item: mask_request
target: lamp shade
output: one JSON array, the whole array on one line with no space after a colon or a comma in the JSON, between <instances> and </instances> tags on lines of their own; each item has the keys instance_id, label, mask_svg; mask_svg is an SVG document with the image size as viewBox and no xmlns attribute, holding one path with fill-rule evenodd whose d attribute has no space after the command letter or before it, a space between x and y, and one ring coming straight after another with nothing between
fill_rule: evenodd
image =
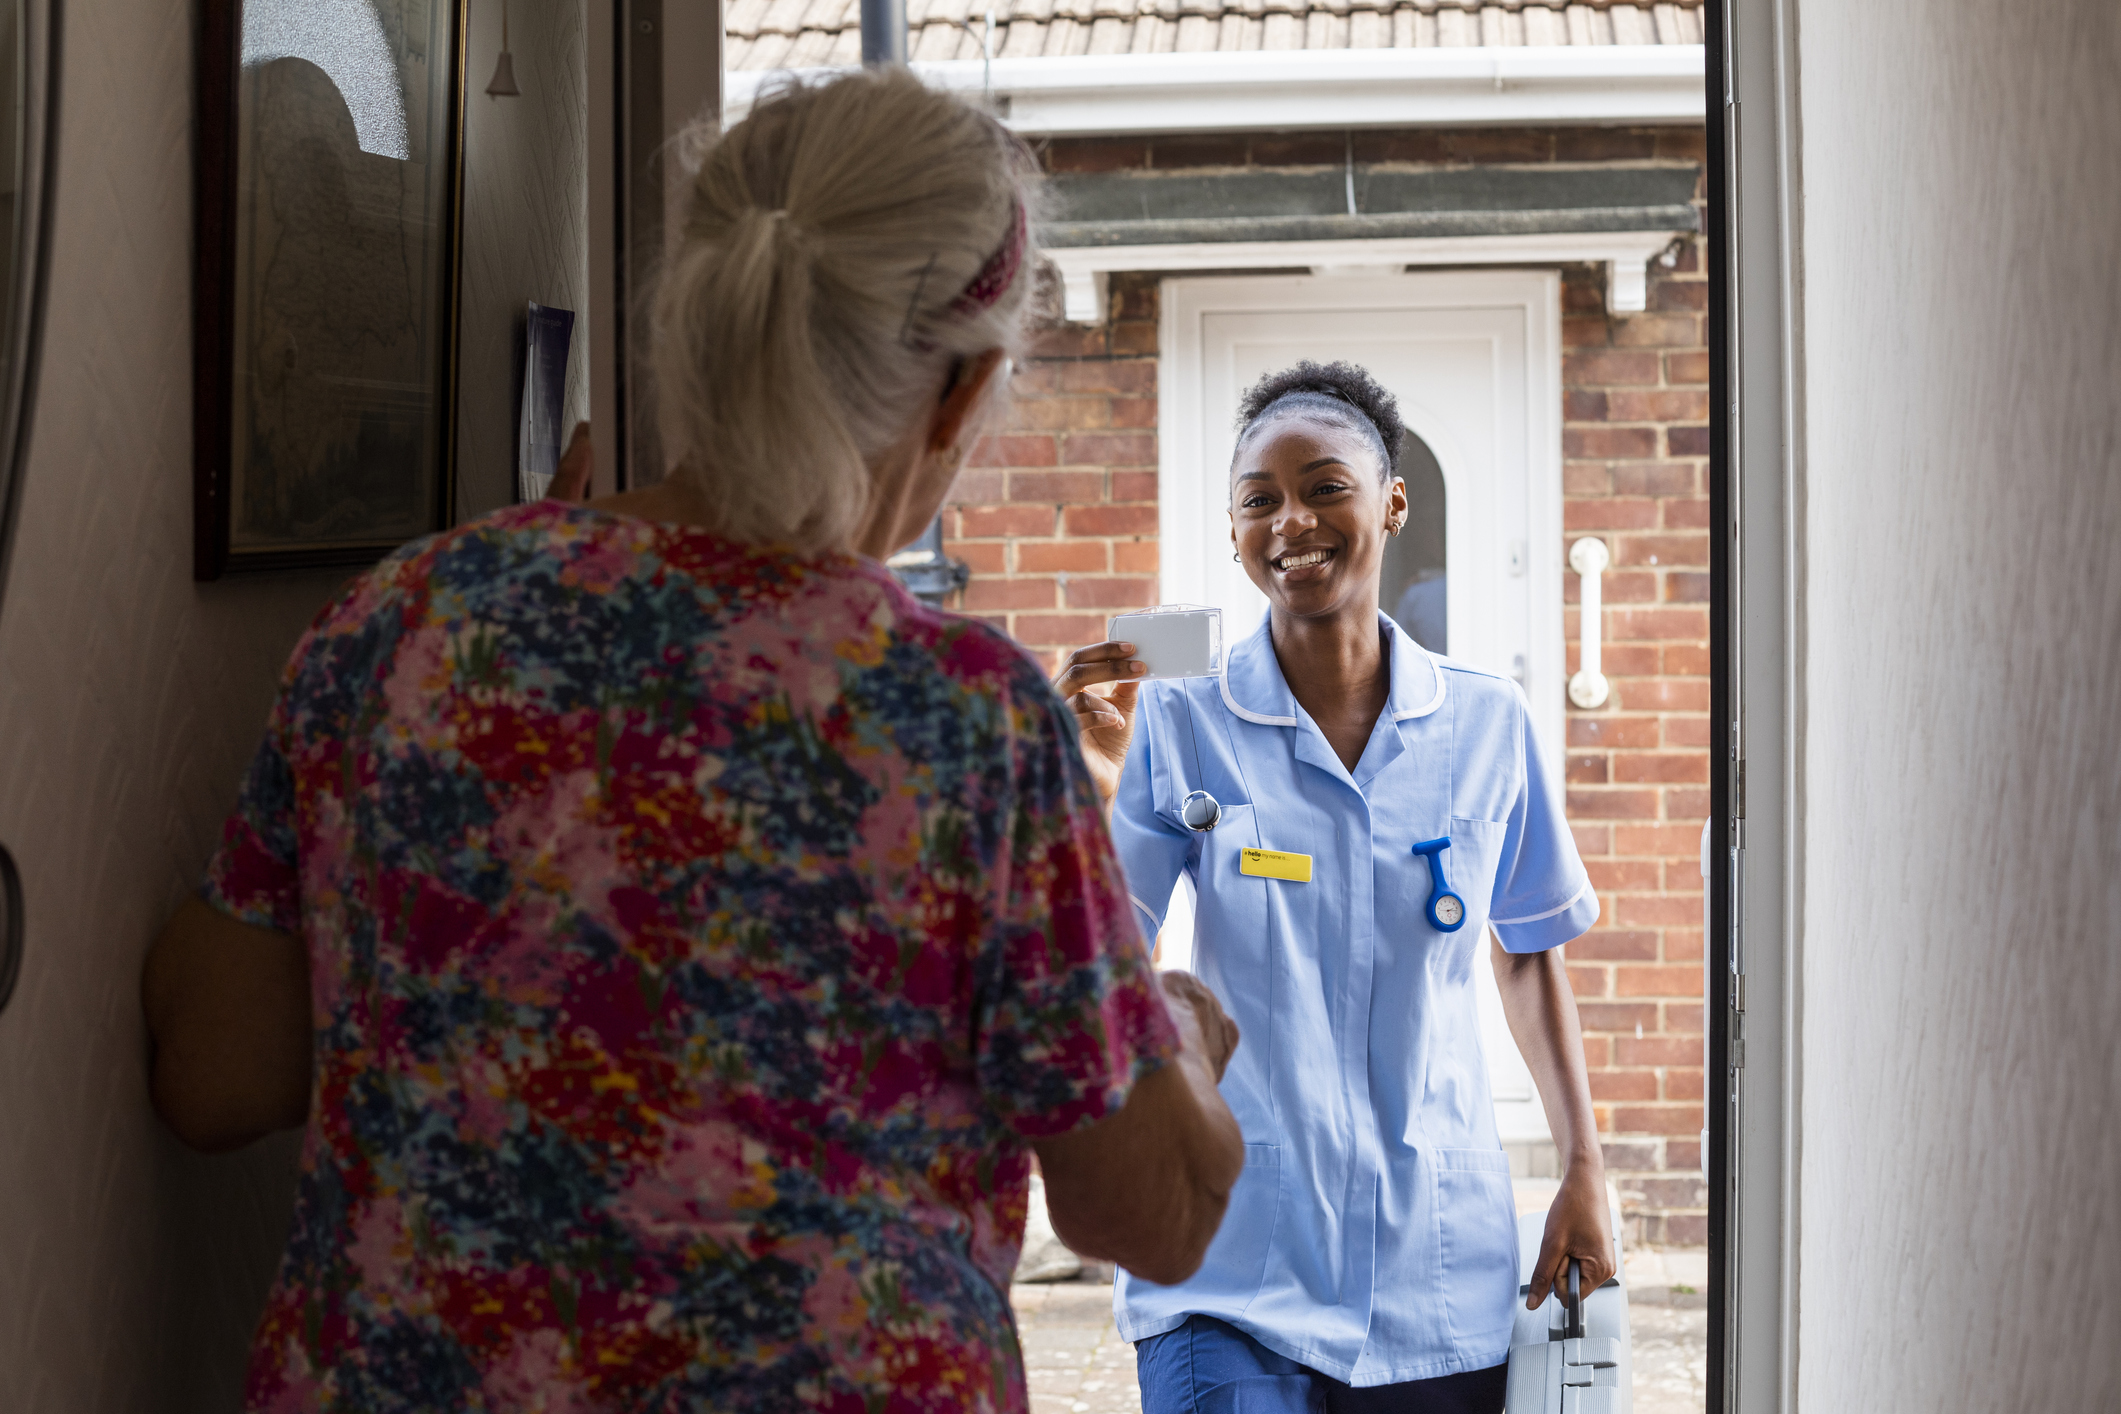
<instances>
[{"instance_id":1,"label":"lamp shade","mask_svg":"<svg viewBox=\"0 0 2121 1414\"><path fill-rule=\"evenodd\" d=\"M511 53L504 49L498 57L494 75L484 91L490 96L520 96L521 91L515 79Z\"/></svg>"}]
</instances>

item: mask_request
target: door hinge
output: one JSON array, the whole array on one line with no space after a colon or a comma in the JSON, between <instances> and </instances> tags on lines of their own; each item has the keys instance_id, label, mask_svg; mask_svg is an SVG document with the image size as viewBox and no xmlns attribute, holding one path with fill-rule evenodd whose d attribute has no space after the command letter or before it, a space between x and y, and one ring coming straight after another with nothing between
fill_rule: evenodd
<instances>
[{"instance_id":1,"label":"door hinge","mask_svg":"<svg viewBox=\"0 0 2121 1414\"><path fill-rule=\"evenodd\" d=\"M1744 1017L1742 1011L1734 1009L1729 1020L1729 1067L1734 1071L1743 1069L1745 1064Z\"/></svg>"},{"instance_id":2,"label":"door hinge","mask_svg":"<svg viewBox=\"0 0 2121 1414\"><path fill-rule=\"evenodd\" d=\"M1742 973L1735 973L1732 978L1732 1000L1731 1007L1734 1012L1742 1013L1746 1010L1745 1001L1745 986L1746 976Z\"/></svg>"},{"instance_id":3,"label":"door hinge","mask_svg":"<svg viewBox=\"0 0 2121 1414\"><path fill-rule=\"evenodd\" d=\"M1743 820L1746 816L1746 760L1742 756L1735 759L1732 786L1732 804L1731 809L1733 818Z\"/></svg>"}]
</instances>

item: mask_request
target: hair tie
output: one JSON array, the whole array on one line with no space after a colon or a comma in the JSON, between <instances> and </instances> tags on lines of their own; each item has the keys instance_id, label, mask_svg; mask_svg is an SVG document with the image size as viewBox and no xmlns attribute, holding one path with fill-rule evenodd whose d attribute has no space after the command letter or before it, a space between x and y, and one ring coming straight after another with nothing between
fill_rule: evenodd
<instances>
[{"instance_id":1,"label":"hair tie","mask_svg":"<svg viewBox=\"0 0 2121 1414\"><path fill-rule=\"evenodd\" d=\"M991 254L961 292L949 304L941 317L952 322L971 319L1002 300L1018 278L1028 242L1028 220L1021 198L1012 200L1011 219L1001 245ZM919 277L902 326L900 341L921 352L932 352L936 346L933 341L914 337L911 330L919 316L921 298L939 255L931 255Z\"/></svg>"},{"instance_id":2,"label":"hair tie","mask_svg":"<svg viewBox=\"0 0 2121 1414\"><path fill-rule=\"evenodd\" d=\"M1027 216L1020 200L1013 200L1011 222L1002 244L987 260L949 307L949 316L958 319L969 318L996 304L1013 285L1019 271L1027 242Z\"/></svg>"}]
</instances>

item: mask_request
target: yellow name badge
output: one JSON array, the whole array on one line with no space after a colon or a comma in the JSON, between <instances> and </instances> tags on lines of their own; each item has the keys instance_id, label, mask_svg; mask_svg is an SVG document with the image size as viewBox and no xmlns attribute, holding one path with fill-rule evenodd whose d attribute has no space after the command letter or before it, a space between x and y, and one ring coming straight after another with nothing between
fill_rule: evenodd
<instances>
[{"instance_id":1,"label":"yellow name badge","mask_svg":"<svg viewBox=\"0 0 2121 1414\"><path fill-rule=\"evenodd\" d=\"M1250 848L1244 848L1241 855L1240 869L1241 875L1307 883L1312 881L1312 856L1305 854Z\"/></svg>"}]
</instances>

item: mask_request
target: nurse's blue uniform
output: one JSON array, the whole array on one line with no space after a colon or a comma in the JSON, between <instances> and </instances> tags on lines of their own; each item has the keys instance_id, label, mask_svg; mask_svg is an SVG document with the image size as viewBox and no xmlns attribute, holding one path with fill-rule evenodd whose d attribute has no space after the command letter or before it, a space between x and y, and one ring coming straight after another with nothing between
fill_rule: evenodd
<instances>
[{"instance_id":1,"label":"nurse's blue uniform","mask_svg":"<svg viewBox=\"0 0 2121 1414\"><path fill-rule=\"evenodd\" d=\"M1381 613L1390 656L1391 693L1352 775L1290 692L1263 626L1229 653L1223 677L1145 683L1114 812L1113 835L1146 927L1153 935L1182 872L1197 883L1195 969L1243 1030L1221 1088L1244 1134L1246 1159L1221 1227L1197 1275L1171 1287L1120 1274L1114 1305L1121 1337L1140 1342L1204 1315L1233 1325L1273 1351L1351 1387L1397 1384L1492 1367L1506 1360L1518 1283L1514 1206L1507 1160L1498 1140L1476 1016L1474 960L1491 926L1510 952L1544 951L1585 932L1599 908L1539 754L1524 696L1513 681L1429 654ZM1410 847L1442 837L1449 887L1465 901L1465 925L1442 933L1426 917L1431 865ZM1243 874L1239 858L1246 847L1311 855L1310 883ZM1179 805L1196 788L1221 802L1220 823L1206 834L1184 828Z\"/></svg>"}]
</instances>

